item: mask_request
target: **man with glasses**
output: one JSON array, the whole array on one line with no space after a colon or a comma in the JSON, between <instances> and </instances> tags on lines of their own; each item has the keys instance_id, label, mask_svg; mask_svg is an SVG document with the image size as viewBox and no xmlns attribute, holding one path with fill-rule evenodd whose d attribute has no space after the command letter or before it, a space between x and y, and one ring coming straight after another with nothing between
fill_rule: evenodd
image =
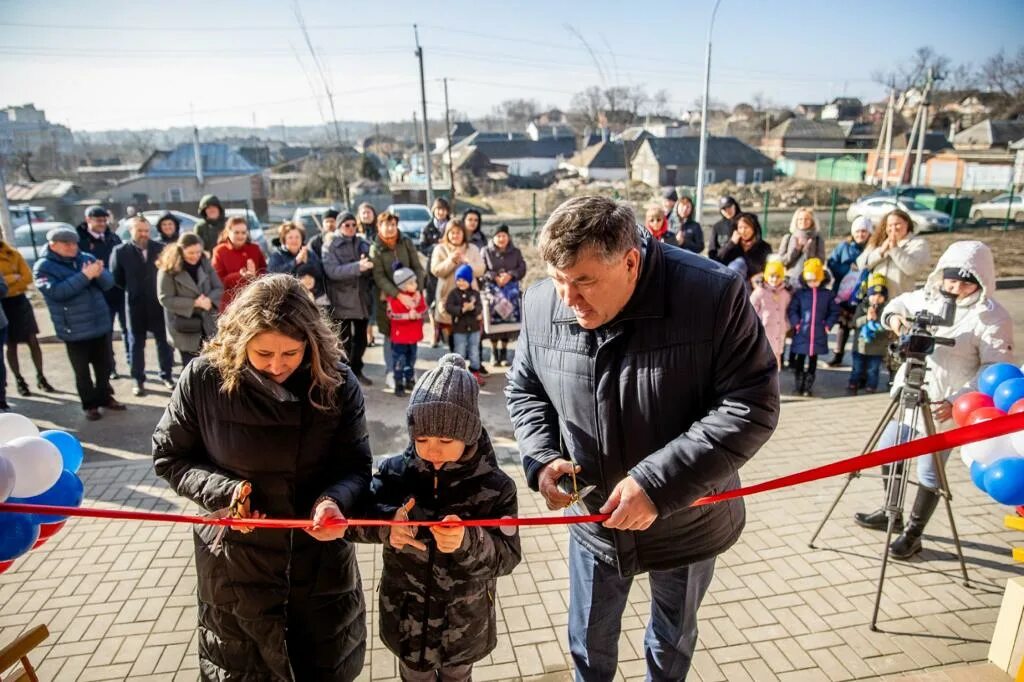
<instances>
[{"instance_id":1,"label":"man with glasses","mask_svg":"<svg viewBox=\"0 0 1024 682\"><path fill-rule=\"evenodd\" d=\"M370 245L356 233L356 217L347 211L338 218L339 230L326 239L322 251L323 268L327 279L326 287L333 318L338 322L349 365L363 386L370 386L373 382L363 373L363 357L367 343L367 327L371 303L370 286L373 264L369 257ZM327 220L325 214L325 230Z\"/></svg>"}]
</instances>

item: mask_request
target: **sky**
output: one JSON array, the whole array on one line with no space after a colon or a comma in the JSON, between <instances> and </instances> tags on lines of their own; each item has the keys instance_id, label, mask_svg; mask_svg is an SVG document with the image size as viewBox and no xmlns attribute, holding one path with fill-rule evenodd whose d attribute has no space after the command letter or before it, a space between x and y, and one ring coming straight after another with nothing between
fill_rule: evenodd
<instances>
[{"instance_id":1,"label":"sky","mask_svg":"<svg viewBox=\"0 0 1024 682\"><path fill-rule=\"evenodd\" d=\"M338 120L406 120L421 106L413 24L417 24L424 55L428 112L432 119L444 116L442 77L449 79L450 108L477 117L504 99L526 98L565 109L574 93L593 85L644 85L649 92L667 89L673 114L691 107L702 91L706 34L714 0L549 1L297 0L311 39L334 94ZM96 0L0 0L0 107L30 103L45 110L49 120L80 130L226 125L315 125L331 119L323 86L298 25L295 0L193 0L119 2ZM929 45L958 63L979 63L1001 48L1014 52L1023 44L1024 0L857 0L721 0L713 31L711 98L733 105L760 93L777 105L827 101L843 94L877 101L885 94L870 75L899 66L918 46Z\"/></svg>"}]
</instances>

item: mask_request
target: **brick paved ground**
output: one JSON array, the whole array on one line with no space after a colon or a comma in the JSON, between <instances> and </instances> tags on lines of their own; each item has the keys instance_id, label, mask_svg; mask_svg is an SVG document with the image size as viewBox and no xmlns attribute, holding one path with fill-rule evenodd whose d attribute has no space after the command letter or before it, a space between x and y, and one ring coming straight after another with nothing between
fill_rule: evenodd
<instances>
[{"instance_id":1,"label":"brick paved ground","mask_svg":"<svg viewBox=\"0 0 1024 682\"><path fill-rule=\"evenodd\" d=\"M828 549L809 550L807 540L838 486L832 480L755 497L748 503L748 526L739 544L720 559L712 588L701 611L700 640L692 677L702 680L834 680L875 677L984 660L1006 577L1023 572L1007 558L1014 535L1000 527L1003 510L987 500L969 484L963 466L955 458L950 465L959 525L974 585L966 589L957 579L947 523L938 514L928 532L923 560L893 565L882 606L884 633L867 630L882 537L846 522L852 511L872 505L879 497L877 481L856 480L819 543ZM0 577L0 641L7 641L32 623L47 622L52 635L36 654L43 680L196 679L195 584L189 528L83 519L71 521L62 533ZM499 647L477 670L477 680L569 679L565 644L566 600L565 530L539 528L523 530L524 563L499 585ZM849 417L855 411L879 414L885 399L873 397L785 405L780 431L744 472L746 481L761 480L855 451L870 427ZM152 510L184 509L144 461L86 465L82 472L90 506ZM644 673L642 639L648 609L646 583L639 579L627 609L620 643L621 679L640 679ZM359 553L372 630L376 630L375 581L381 559L366 546ZM374 637L362 679L394 679L394 659ZM525 514L542 513L536 496L523 489L521 505ZM508 451L508 470L522 486L522 475Z\"/></svg>"}]
</instances>

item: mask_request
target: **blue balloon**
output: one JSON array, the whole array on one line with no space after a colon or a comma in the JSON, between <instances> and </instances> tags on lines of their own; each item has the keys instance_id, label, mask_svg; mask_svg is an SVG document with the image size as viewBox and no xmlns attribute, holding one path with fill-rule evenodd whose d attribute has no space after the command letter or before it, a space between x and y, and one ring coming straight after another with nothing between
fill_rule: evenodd
<instances>
[{"instance_id":1,"label":"blue balloon","mask_svg":"<svg viewBox=\"0 0 1024 682\"><path fill-rule=\"evenodd\" d=\"M1013 378L1002 382L996 389L992 397L996 407L1004 412L1008 412L1014 403L1024 397L1024 378Z\"/></svg>"},{"instance_id":2,"label":"blue balloon","mask_svg":"<svg viewBox=\"0 0 1024 682\"><path fill-rule=\"evenodd\" d=\"M9 502L13 503L79 507L84 499L84 487L77 475L65 469L55 484L44 493L30 498L9 498ZM31 521L36 524L47 523L55 523L67 519L67 516L34 514L29 514Z\"/></svg>"},{"instance_id":3,"label":"blue balloon","mask_svg":"<svg viewBox=\"0 0 1024 682\"><path fill-rule=\"evenodd\" d=\"M975 485L984 492L987 492L984 483L984 477L988 467L977 461L972 461L970 467L970 476Z\"/></svg>"},{"instance_id":4,"label":"blue balloon","mask_svg":"<svg viewBox=\"0 0 1024 682\"><path fill-rule=\"evenodd\" d=\"M24 554L30 550L37 540L39 535L39 525L32 520L32 515L5 513L0 513L0 561L7 561L12 560Z\"/></svg>"},{"instance_id":5,"label":"blue balloon","mask_svg":"<svg viewBox=\"0 0 1024 682\"><path fill-rule=\"evenodd\" d=\"M67 432L56 430L48 430L40 433L40 437L48 440L56 446L60 452L63 460L63 468L73 473L77 473L80 468L84 458L84 453L81 444L77 438Z\"/></svg>"},{"instance_id":6,"label":"blue balloon","mask_svg":"<svg viewBox=\"0 0 1024 682\"><path fill-rule=\"evenodd\" d=\"M995 500L1005 505L1016 506L1024 504L1024 458L1002 458L988 465L984 478L985 491Z\"/></svg>"},{"instance_id":7,"label":"blue balloon","mask_svg":"<svg viewBox=\"0 0 1024 682\"><path fill-rule=\"evenodd\" d=\"M1009 363L997 363L988 367L979 375L978 382L978 387L979 391L993 398L997 388L1005 381L1012 379L1024 378L1024 373L1021 369L1014 365Z\"/></svg>"}]
</instances>

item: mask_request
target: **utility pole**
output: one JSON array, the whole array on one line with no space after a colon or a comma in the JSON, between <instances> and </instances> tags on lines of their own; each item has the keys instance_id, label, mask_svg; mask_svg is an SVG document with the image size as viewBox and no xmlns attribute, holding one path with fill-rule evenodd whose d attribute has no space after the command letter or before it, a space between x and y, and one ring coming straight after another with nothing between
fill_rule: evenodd
<instances>
[{"instance_id":1,"label":"utility pole","mask_svg":"<svg viewBox=\"0 0 1024 682\"><path fill-rule=\"evenodd\" d=\"M14 228L10 214L6 189L5 166L6 155L3 148L4 140L0 139L0 229L2 232L3 240L9 244L15 244L14 232ZM28 221L31 226L31 210L28 213ZM30 236L33 230L30 226Z\"/></svg>"},{"instance_id":2,"label":"utility pole","mask_svg":"<svg viewBox=\"0 0 1024 682\"><path fill-rule=\"evenodd\" d=\"M721 0L716 0L712 11L707 34L705 72L705 78L702 102L701 128L698 165L695 214L694 219L699 222L703 220L702 216L704 193L707 138L709 89L710 89L710 73L712 44L711 39L715 16Z\"/></svg>"},{"instance_id":3,"label":"utility pole","mask_svg":"<svg viewBox=\"0 0 1024 682\"><path fill-rule=\"evenodd\" d=\"M418 60L421 90L422 122L422 136L425 170L427 186L427 205L432 206L434 201L431 173L431 164L428 133L428 119L425 89L425 81L423 61L423 50L419 43L417 25L414 24L414 32L416 44L416 49L415 54Z\"/></svg>"},{"instance_id":4,"label":"utility pole","mask_svg":"<svg viewBox=\"0 0 1024 682\"><path fill-rule=\"evenodd\" d=\"M447 78L443 78L445 102L445 114L447 145L448 167L450 186L450 194L449 199L453 213L455 209L455 198L456 194L455 190L452 153L452 143L451 128Z\"/></svg>"},{"instance_id":5,"label":"utility pole","mask_svg":"<svg viewBox=\"0 0 1024 682\"><path fill-rule=\"evenodd\" d=\"M882 133L885 139L883 162L882 179L881 185L884 190L888 185L890 171L889 167L892 147L893 126L893 122L895 111L895 90L891 88L887 111L887 123Z\"/></svg>"},{"instance_id":6,"label":"utility pole","mask_svg":"<svg viewBox=\"0 0 1024 682\"><path fill-rule=\"evenodd\" d=\"M914 185L920 184L921 180L921 167L925 134L927 130L931 92L934 84L934 69L929 68L925 87L921 104L919 108L920 124L918 135L916 154L912 180Z\"/></svg>"}]
</instances>

